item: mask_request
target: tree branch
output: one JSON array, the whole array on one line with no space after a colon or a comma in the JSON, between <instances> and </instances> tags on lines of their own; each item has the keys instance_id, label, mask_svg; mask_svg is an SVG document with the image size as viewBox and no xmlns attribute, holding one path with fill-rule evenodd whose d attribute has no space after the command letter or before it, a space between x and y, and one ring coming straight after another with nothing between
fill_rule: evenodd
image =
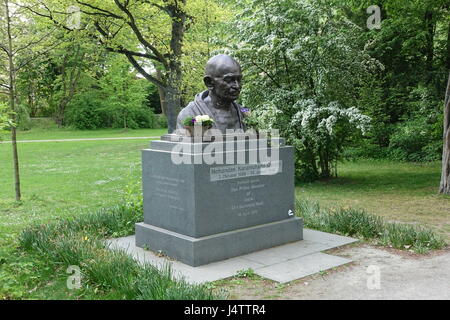
<instances>
[{"instance_id":1,"label":"tree branch","mask_svg":"<svg viewBox=\"0 0 450 320\"><path fill-rule=\"evenodd\" d=\"M17 67L15 69L16 72L27 65L38 57L47 53L55 48L60 45L64 41L60 41L53 46L48 47L46 50L39 52L33 55L28 59L26 60Z\"/></svg>"},{"instance_id":2,"label":"tree branch","mask_svg":"<svg viewBox=\"0 0 450 320\"><path fill-rule=\"evenodd\" d=\"M158 56L158 61L162 63L166 69L168 68L168 64L166 60L163 55L159 52L159 50L147 41L143 36L136 24L135 18L134 17L128 9L127 7L122 4L121 4L119 0L114 0L114 1L119 8L121 10L126 14L129 20L128 23L131 28L141 44L145 47L149 49L157 58Z\"/></svg>"},{"instance_id":3,"label":"tree branch","mask_svg":"<svg viewBox=\"0 0 450 320\"><path fill-rule=\"evenodd\" d=\"M96 13L94 12L89 12L91 13L85 12L83 12L83 13L95 15L101 15L109 17L111 17L122 20L124 19L123 17L109 11L84 2L77 0L78 5L79 4L87 7L94 10L101 11Z\"/></svg>"},{"instance_id":4,"label":"tree branch","mask_svg":"<svg viewBox=\"0 0 450 320\"><path fill-rule=\"evenodd\" d=\"M9 56L9 51L6 47L5 45L4 47L4 45L0 43L0 49L4 50L7 55Z\"/></svg>"},{"instance_id":5,"label":"tree branch","mask_svg":"<svg viewBox=\"0 0 450 320\"><path fill-rule=\"evenodd\" d=\"M124 48L123 46L119 45L117 49L107 46L107 45L101 38L94 36L96 35L91 35L94 37L104 45L106 49L107 50L111 52L121 53L122 54L135 56L142 57L154 60L160 62L159 58L153 55L146 53L142 53L129 50ZM97 30L101 35L107 39L111 39L113 37L110 37L106 31L102 29L102 28L97 21L94 24Z\"/></svg>"},{"instance_id":6,"label":"tree branch","mask_svg":"<svg viewBox=\"0 0 450 320\"><path fill-rule=\"evenodd\" d=\"M41 43L44 40L50 35L52 34L54 30L52 30L52 31L43 36L41 39L34 41L29 42L28 44L20 48L17 49L12 53L15 54L30 47L31 46Z\"/></svg>"},{"instance_id":7,"label":"tree branch","mask_svg":"<svg viewBox=\"0 0 450 320\"><path fill-rule=\"evenodd\" d=\"M270 74L270 73L265 70L260 66L253 60L251 60L251 63L260 70L268 76L271 80L278 88L282 88L282 87Z\"/></svg>"},{"instance_id":8,"label":"tree branch","mask_svg":"<svg viewBox=\"0 0 450 320\"><path fill-rule=\"evenodd\" d=\"M59 27L61 27L66 30L68 31L72 31L73 30L69 28L55 19L51 13L51 12L45 4L43 4L45 8L46 8L49 13L48 15L40 12L28 6L20 6L30 11L36 15L47 18L53 22L53 23ZM40 3L42 4L43 3L39 2Z\"/></svg>"},{"instance_id":9,"label":"tree branch","mask_svg":"<svg viewBox=\"0 0 450 320\"><path fill-rule=\"evenodd\" d=\"M143 3L148 4L157 8L160 10L165 12L170 15L170 13L167 7L166 7L159 5L156 3L151 2L147 0L140 0L139 2Z\"/></svg>"},{"instance_id":10,"label":"tree branch","mask_svg":"<svg viewBox=\"0 0 450 320\"><path fill-rule=\"evenodd\" d=\"M137 71L149 81L161 88L161 89L166 90L166 84L159 80L154 77L145 71L143 67L136 61L132 55L125 55Z\"/></svg>"}]
</instances>

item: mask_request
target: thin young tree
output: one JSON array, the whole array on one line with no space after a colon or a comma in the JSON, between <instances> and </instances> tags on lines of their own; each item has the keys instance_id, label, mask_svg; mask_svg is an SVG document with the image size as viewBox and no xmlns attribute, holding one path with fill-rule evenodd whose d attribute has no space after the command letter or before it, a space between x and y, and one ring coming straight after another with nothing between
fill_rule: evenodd
<instances>
[{"instance_id":1,"label":"thin young tree","mask_svg":"<svg viewBox=\"0 0 450 320\"><path fill-rule=\"evenodd\" d=\"M32 61L38 56L44 54L53 48L56 42L51 45L44 45L42 49L40 46L45 42L49 40L53 30L47 31L43 33L35 32L37 30L32 30L35 26L31 20L21 11L18 3L15 3L10 0L0 0L0 60L6 61L3 66L0 72L5 73L0 75L2 91L5 90L9 101L9 110L12 125L10 127L13 156L15 191L15 197L16 201L21 201L21 190L19 160L17 144L17 130L16 126L17 120L19 95L16 86L16 79L18 72Z\"/></svg>"},{"instance_id":2,"label":"thin young tree","mask_svg":"<svg viewBox=\"0 0 450 320\"><path fill-rule=\"evenodd\" d=\"M439 192L443 194L450 194L450 72L449 75L446 90L444 106L444 126L443 143L442 166L441 179Z\"/></svg>"},{"instance_id":3,"label":"thin young tree","mask_svg":"<svg viewBox=\"0 0 450 320\"><path fill-rule=\"evenodd\" d=\"M9 101L9 105L11 113L12 122L16 124L16 100L17 100L15 88L16 72L14 61L14 53L15 49L13 43L13 32L12 19L13 15L11 12L11 3L7 0L3 0L2 17L2 31L4 34L5 42L0 44L0 48L6 53L7 59L7 65L8 81L6 85ZM15 184L15 195L16 201L21 201L21 196L20 179L19 162L17 146L17 136L16 127L14 124L11 128L11 137L13 153L14 174Z\"/></svg>"}]
</instances>

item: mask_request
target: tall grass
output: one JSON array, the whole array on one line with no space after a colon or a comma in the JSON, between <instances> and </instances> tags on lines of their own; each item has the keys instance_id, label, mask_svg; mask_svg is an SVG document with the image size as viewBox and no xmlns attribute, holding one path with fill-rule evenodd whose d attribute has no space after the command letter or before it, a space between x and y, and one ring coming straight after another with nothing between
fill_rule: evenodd
<instances>
[{"instance_id":1,"label":"tall grass","mask_svg":"<svg viewBox=\"0 0 450 320\"><path fill-rule=\"evenodd\" d=\"M20 236L20 246L25 250L36 253L44 257L51 263L64 266L75 265L80 267L84 280L101 289L114 292L124 299L196 299L206 300L224 297L214 294L205 285L191 285L183 279L174 279L170 267L159 269L149 264L140 264L124 252L108 250L102 238L113 236L125 236L134 233L134 224L142 219L142 211L133 206L119 205L109 209L105 209L89 214L82 215L70 220L65 220L50 224L30 227L22 232Z\"/></svg>"},{"instance_id":2,"label":"tall grass","mask_svg":"<svg viewBox=\"0 0 450 320\"><path fill-rule=\"evenodd\" d=\"M440 249L445 248L446 244L443 238L426 228L410 225L383 221L380 217L370 214L362 210L347 208L323 209L315 202L297 200L296 204L297 210L297 214L304 218L304 223L306 227L326 232L342 234L342 235L359 237L368 240L373 240L380 245L389 246L399 249L408 249L413 250L418 253L424 253L432 249Z\"/></svg>"}]
</instances>

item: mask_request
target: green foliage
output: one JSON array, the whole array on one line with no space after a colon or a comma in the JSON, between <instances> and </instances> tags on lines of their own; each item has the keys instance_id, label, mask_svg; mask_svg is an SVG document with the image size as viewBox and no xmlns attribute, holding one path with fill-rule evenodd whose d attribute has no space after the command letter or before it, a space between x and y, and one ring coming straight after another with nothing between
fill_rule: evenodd
<instances>
[{"instance_id":1,"label":"green foliage","mask_svg":"<svg viewBox=\"0 0 450 320\"><path fill-rule=\"evenodd\" d=\"M425 161L439 159L438 145L442 143L442 134L438 132L442 126L442 122L438 115L442 114L442 98L445 91L446 79L450 65L450 39L448 35L450 30L449 17L450 11L444 0L408 1L384 1L377 3L381 10L381 30L370 30L364 26L368 17L365 11L368 6L374 4L369 1L336 1L337 6L352 22L361 26L360 37L367 42L365 49L368 54L382 63L384 68L374 72L372 78L361 87L359 105L361 110L371 117L373 126L369 133L369 143L379 148L382 154L391 158L404 161ZM357 153L362 157L371 157L373 149L365 141Z\"/></svg>"},{"instance_id":2,"label":"green foliage","mask_svg":"<svg viewBox=\"0 0 450 320\"><path fill-rule=\"evenodd\" d=\"M15 125L11 120L9 107L6 103L2 103L0 100L0 140L2 137L2 135L7 133L6 129L9 129L10 127Z\"/></svg>"},{"instance_id":3,"label":"green foliage","mask_svg":"<svg viewBox=\"0 0 450 320\"><path fill-rule=\"evenodd\" d=\"M442 101L436 101L433 95L433 90L425 86L420 85L416 88L412 89L409 95L408 108L408 114L406 114L403 121L395 125L390 138L389 150L389 157L395 160L406 161L416 161L414 162L440 160L442 153L443 120Z\"/></svg>"},{"instance_id":4,"label":"green foliage","mask_svg":"<svg viewBox=\"0 0 450 320\"><path fill-rule=\"evenodd\" d=\"M78 129L93 129L105 127L108 123L109 118L109 114L104 110L97 110L98 104L102 102L98 99L96 95L92 94L94 92L89 92L89 93L77 95L69 108L67 112L66 119L66 124L74 127Z\"/></svg>"},{"instance_id":5,"label":"green foliage","mask_svg":"<svg viewBox=\"0 0 450 320\"><path fill-rule=\"evenodd\" d=\"M163 114L159 114L157 115L156 116L156 124L155 128L167 128L168 125L167 121L167 117Z\"/></svg>"},{"instance_id":6,"label":"green foliage","mask_svg":"<svg viewBox=\"0 0 450 320\"><path fill-rule=\"evenodd\" d=\"M235 277L240 278L245 278L254 279L258 277L258 276L252 268L248 268L250 269L245 269L239 270L237 271Z\"/></svg>"},{"instance_id":7,"label":"green foliage","mask_svg":"<svg viewBox=\"0 0 450 320\"><path fill-rule=\"evenodd\" d=\"M297 176L303 180L312 180L322 177L331 177L334 173L335 163L340 157L344 147L350 140L359 138L360 133L367 129L369 118L363 115L354 107L357 103L358 89L378 64L361 50L362 44L358 37L360 30L334 11L324 1L297 1L287 0L272 2L255 0L242 2L242 13L237 18L235 34L239 44L233 51L242 64L245 75L245 82L242 94L242 104L252 110L252 118L258 121L257 127L261 129L278 129L296 148Z\"/></svg>"},{"instance_id":8,"label":"green foliage","mask_svg":"<svg viewBox=\"0 0 450 320\"><path fill-rule=\"evenodd\" d=\"M373 240L382 245L387 246L391 246L398 249L408 249L413 250L418 253L424 253L432 249L443 249L446 245L444 240L429 229L404 224L388 222L383 221L380 217L369 214L362 210L357 210L349 208L340 208L332 210L321 209L318 203L303 201L297 201L296 205L298 214L304 218L305 226L325 232L338 233L343 235L360 237L367 240Z\"/></svg>"},{"instance_id":9,"label":"green foliage","mask_svg":"<svg viewBox=\"0 0 450 320\"><path fill-rule=\"evenodd\" d=\"M147 104L147 99L149 95L156 92L156 88L144 79L137 78L135 73L130 72L130 68L127 62L120 57L115 57L107 64L105 74L98 80L90 79L82 92L78 93L70 104L67 113L66 123L79 129L116 128L129 128L133 129L142 128L155 128L159 126L158 120L152 109Z\"/></svg>"},{"instance_id":10,"label":"green foliage","mask_svg":"<svg viewBox=\"0 0 450 320\"><path fill-rule=\"evenodd\" d=\"M428 123L426 118L420 117L415 119L409 120L399 124L390 139L389 152L389 157L394 160L407 161L413 161L417 162L424 161L432 161L440 159L441 155L442 142L436 139L436 137L432 134L433 128L432 124Z\"/></svg>"}]
</instances>

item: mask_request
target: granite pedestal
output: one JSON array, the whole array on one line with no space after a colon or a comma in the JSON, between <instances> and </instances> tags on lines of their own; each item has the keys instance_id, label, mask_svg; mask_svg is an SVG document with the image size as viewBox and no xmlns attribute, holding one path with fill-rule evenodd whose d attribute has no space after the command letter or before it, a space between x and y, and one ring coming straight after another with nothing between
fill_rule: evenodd
<instances>
[{"instance_id":1,"label":"granite pedestal","mask_svg":"<svg viewBox=\"0 0 450 320\"><path fill-rule=\"evenodd\" d=\"M142 174L144 201L144 222L136 224L136 246L160 251L166 255L192 266L198 266L268 248L302 239L303 220L295 216L294 173L294 152L292 146L286 146L283 139L274 139L269 146L264 139L235 138L211 142L177 141L174 137L167 136L152 142L149 149L142 150Z\"/></svg>"}]
</instances>

